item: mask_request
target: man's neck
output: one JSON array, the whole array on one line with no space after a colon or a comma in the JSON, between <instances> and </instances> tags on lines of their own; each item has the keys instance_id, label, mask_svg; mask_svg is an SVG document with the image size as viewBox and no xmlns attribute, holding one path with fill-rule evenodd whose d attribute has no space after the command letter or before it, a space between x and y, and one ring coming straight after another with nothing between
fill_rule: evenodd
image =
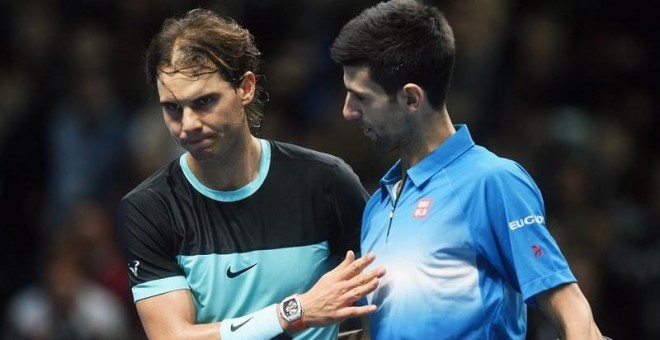
<instances>
[{"instance_id":1,"label":"man's neck","mask_svg":"<svg viewBox=\"0 0 660 340\"><path fill-rule=\"evenodd\" d=\"M261 157L261 145L258 139L251 135L243 140L237 141L220 159L216 159L203 162L197 162L188 154L187 159L188 165L195 176L201 183L207 187L215 190L228 191L238 190L253 181L258 175Z\"/></svg>"},{"instance_id":2,"label":"man's neck","mask_svg":"<svg viewBox=\"0 0 660 340\"><path fill-rule=\"evenodd\" d=\"M400 155L402 166L402 172L404 172L418 163L424 158L435 150L456 131L448 114L443 108L443 114L438 113L426 116L429 118L418 124L419 128L416 132L416 137L406 148L402 150Z\"/></svg>"}]
</instances>

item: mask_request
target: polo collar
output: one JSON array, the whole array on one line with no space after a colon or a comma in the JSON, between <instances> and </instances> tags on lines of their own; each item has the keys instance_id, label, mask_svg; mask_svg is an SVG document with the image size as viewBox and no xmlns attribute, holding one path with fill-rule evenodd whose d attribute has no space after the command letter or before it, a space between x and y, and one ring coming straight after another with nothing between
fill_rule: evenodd
<instances>
[{"instance_id":1,"label":"polo collar","mask_svg":"<svg viewBox=\"0 0 660 340\"><path fill-rule=\"evenodd\" d=\"M414 166L407 170L407 176L416 187L418 187L425 183L430 177L447 166L475 145L468 128L466 124L455 125L456 132ZM389 190L395 183L401 179L401 160L399 159L386 173L383 177L380 182L381 189L389 194Z\"/></svg>"}]
</instances>

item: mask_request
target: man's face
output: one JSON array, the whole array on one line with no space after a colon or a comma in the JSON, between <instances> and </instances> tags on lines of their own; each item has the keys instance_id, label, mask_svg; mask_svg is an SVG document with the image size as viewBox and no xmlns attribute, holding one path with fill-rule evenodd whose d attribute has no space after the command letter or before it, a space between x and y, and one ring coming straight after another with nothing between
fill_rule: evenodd
<instances>
[{"instance_id":1,"label":"man's face","mask_svg":"<svg viewBox=\"0 0 660 340\"><path fill-rule=\"evenodd\" d=\"M391 98L380 85L373 81L370 77L368 68L363 66L344 66L344 82L347 92L342 114L346 120L355 120L364 131L365 135L373 141L378 149L387 152L400 150L410 142L412 131L412 124L409 118L396 98Z\"/></svg>"},{"instance_id":2,"label":"man's face","mask_svg":"<svg viewBox=\"0 0 660 340\"><path fill-rule=\"evenodd\" d=\"M157 86L164 119L165 123L171 134L180 145L190 153L195 160L200 161L219 159L230 151L233 144L246 134L250 133L243 107L246 103L242 97L243 89L235 89L216 72L194 76L181 73L171 73L172 69L165 68L160 72Z\"/></svg>"}]
</instances>

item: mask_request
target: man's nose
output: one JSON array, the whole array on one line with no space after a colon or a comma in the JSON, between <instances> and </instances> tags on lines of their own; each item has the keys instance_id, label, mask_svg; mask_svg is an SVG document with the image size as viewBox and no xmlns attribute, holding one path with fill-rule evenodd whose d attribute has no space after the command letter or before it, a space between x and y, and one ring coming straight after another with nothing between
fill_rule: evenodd
<instances>
[{"instance_id":1,"label":"man's nose","mask_svg":"<svg viewBox=\"0 0 660 340\"><path fill-rule=\"evenodd\" d=\"M202 125L201 121L196 113L192 109L188 107L184 107L182 115L182 131L192 131L200 129Z\"/></svg>"},{"instance_id":2,"label":"man's nose","mask_svg":"<svg viewBox=\"0 0 660 340\"><path fill-rule=\"evenodd\" d=\"M349 94L346 95L345 102L343 108L343 117L347 120L355 120L360 118L361 117L361 113L353 104Z\"/></svg>"}]
</instances>

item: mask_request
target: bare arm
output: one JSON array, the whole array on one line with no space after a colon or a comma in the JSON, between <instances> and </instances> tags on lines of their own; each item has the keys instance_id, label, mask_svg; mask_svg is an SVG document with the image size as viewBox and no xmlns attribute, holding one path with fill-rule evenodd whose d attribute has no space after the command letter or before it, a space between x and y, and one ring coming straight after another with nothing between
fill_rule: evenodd
<instances>
[{"instance_id":1,"label":"bare arm","mask_svg":"<svg viewBox=\"0 0 660 340\"><path fill-rule=\"evenodd\" d=\"M536 296L539 307L554 325L559 332L562 339L572 340L573 339L603 339L601 334L593 318L590 306L587 300L575 282L557 287Z\"/></svg>"},{"instance_id":2,"label":"bare arm","mask_svg":"<svg viewBox=\"0 0 660 340\"><path fill-rule=\"evenodd\" d=\"M349 251L344 261L334 269L326 274L307 292L300 295L305 311L303 319L308 327L321 327L336 323L347 318L363 316L374 311L376 306L353 306L353 303L374 290L378 284L378 280L385 273L384 269L379 268L366 273L361 273L374 259L373 255L369 254L362 258L355 260L353 252ZM220 323L195 324L195 308L191 292L187 290L177 290L138 301L136 305L142 324L149 339L188 339L193 340L220 339ZM279 323L285 331L289 328L288 323L278 314Z\"/></svg>"},{"instance_id":3,"label":"bare arm","mask_svg":"<svg viewBox=\"0 0 660 340\"><path fill-rule=\"evenodd\" d=\"M190 290L177 290L138 301L136 305L137 310L146 333L149 339L159 340L160 339L181 339L200 340L211 339L215 340L220 339L220 323L200 324L195 324L195 308Z\"/></svg>"}]
</instances>

